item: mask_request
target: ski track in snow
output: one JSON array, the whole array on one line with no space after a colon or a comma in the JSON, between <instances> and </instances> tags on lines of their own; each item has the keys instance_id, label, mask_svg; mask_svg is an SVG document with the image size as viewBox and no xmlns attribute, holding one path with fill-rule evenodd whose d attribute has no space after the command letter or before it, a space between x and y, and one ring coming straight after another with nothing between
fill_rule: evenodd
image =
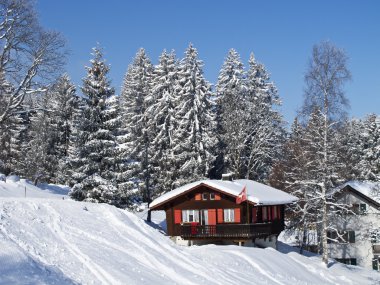
<instances>
[{"instance_id":1,"label":"ski track in snow","mask_svg":"<svg viewBox=\"0 0 380 285\"><path fill-rule=\"evenodd\" d=\"M9 213L13 209L9 209L5 204L0 212L0 269L11 267L16 272L15 276L0 276L0 285L21 284L28 284L32 285L37 284L77 284L77 283L69 279L52 266L51 270L46 264L41 263L41 259L38 253L32 251L35 249L33 247L29 247L12 234L8 232L4 226L5 217L10 217Z\"/></svg>"},{"instance_id":2,"label":"ski track in snow","mask_svg":"<svg viewBox=\"0 0 380 285\"><path fill-rule=\"evenodd\" d=\"M115 217L114 213L108 212L107 214L111 221L112 221L111 225L115 231L119 236L123 237L123 234L119 231L120 227L133 236L138 235L139 237L139 243L133 242L128 238L128 242L133 244L133 246L139 249L139 251L144 253L144 256L148 256L151 261L152 268L156 268L159 269L159 272L166 272L169 277L179 284L197 284L186 278L181 277L177 274L171 264L176 264L181 267L186 271L195 275L199 275L204 278L207 282L207 284L217 284L215 280L205 271L203 266L199 263L193 262L188 256L183 253L178 251L178 249L174 250L171 248L167 248L171 253L165 256L172 263L168 266L163 264L154 257L162 255L162 251L156 249L158 244L153 242L150 236L141 235L141 230L135 230L133 227L127 226L116 217ZM146 245L150 245L149 252L142 246L140 244ZM152 249L156 253L152 255ZM231 280L232 283L234 280Z\"/></svg>"},{"instance_id":3,"label":"ski track in snow","mask_svg":"<svg viewBox=\"0 0 380 285\"><path fill-rule=\"evenodd\" d=\"M109 274L94 262L76 246L72 243L68 242L67 238L59 225L61 219L59 214L53 207L49 206L48 207L50 211L52 220L52 224L54 231L62 243L66 244L69 251L73 253L74 256L85 265L94 276L103 284L122 284L116 280Z\"/></svg>"}]
</instances>

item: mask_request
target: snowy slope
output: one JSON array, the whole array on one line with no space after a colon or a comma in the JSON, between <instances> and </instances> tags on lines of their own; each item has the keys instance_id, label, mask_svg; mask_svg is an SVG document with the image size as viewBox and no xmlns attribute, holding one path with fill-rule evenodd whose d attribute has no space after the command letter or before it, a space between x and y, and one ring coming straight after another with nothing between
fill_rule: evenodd
<instances>
[{"instance_id":1,"label":"snowy slope","mask_svg":"<svg viewBox=\"0 0 380 285\"><path fill-rule=\"evenodd\" d=\"M380 284L380 274L356 267L339 264L333 264L330 268L326 268L317 257L305 257L292 252L286 254L270 249L246 248L234 246L220 246L180 247L174 244L159 230L148 225L136 215L107 205L76 202L68 199L60 199L44 198L2 198L0 193L0 284L254 284ZM5 192L2 186L0 192Z\"/></svg>"},{"instance_id":2,"label":"snowy slope","mask_svg":"<svg viewBox=\"0 0 380 285\"><path fill-rule=\"evenodd\" d=\"M12 176L11 178L6 180L6 182L0 180L0 197L8 197L12 198L17 197L38 198L44 198L59 199L66 198L69 191L69 187L65 186L48 184L39 184L39 187L37 187L32 184L28 180L22 179L18 181L18 177Z\"/></svg>"}]
</instances>

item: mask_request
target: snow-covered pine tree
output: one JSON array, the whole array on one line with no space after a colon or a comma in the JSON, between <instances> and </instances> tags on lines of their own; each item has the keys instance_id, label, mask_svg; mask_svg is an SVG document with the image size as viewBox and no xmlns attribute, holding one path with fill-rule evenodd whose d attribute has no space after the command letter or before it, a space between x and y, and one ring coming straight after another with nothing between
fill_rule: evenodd
<instances>
[{"instance_id":1,"label":"snow-covered pine tree","mask_svg":"<svg viewBox=\"0 0 380 285\"><path fill-rule=\"evenodd\" d=\"M380 181L380 117L374 114L369 114L363 122L363 131L361 135L361 140L363 143L363 155L359 165L360 165L361 173L360 175L362 179L376 181Z\"/></svg>"},{"instance_id":2,"label":"snow-covered pine tree","mask_svg":"<svg viewBox=\"0 0 380 285\"><path fill-rule=\"evenodd\" d=\"M190 44L185 53L185 57L180 61L178 75L178 83L176 90L179 100L175 112L178 119L178 127L174 134L174 153L177 160L176 162L179 172L174 185L177 186L207 177L213 165L215 157L213 154L216 144L215 131L215 117L213 113L213 103L211 100L211 86L204 77L202 69L203 65L202 61L198 59L198 51Z\"/></svg>"},{"instance_id":3,"label":"snow-covered pine tree","mask_svg":"<svg viewBox=\"0 0 380 285\"><path fill-rule=\"evenodd\" d=\"M40 181L45 181L50 182L50 180L55 174L57 170L58 160L56 153L56 136L55 127L52 118L53 118L52 114L51 103L52 94L48 92L44 92L36 103L35 110L32 114L31 119L31 124L28 135L29 135L29 139L25 143L25 150L27 150L21 159L23 162L23 175L33 180L34 184L36 184Z\"/></svg>"},{"instance_id":4,"label":"snow-covered pine tree","mask_svg":"<svg viewBox=\"0 0 380 285\"><path fill-rule=\"evenodd\" d=\"M110 151L107 159L110 166L107 171L103 176L110 180L115 184L116 184L118 189L113 198L113 204L119 207L125 208L131 206L131 194L128 188L124 187L125 178L124 177L124 160L122 156L123 152L120 147L121 130L122 120L120 109L120 97L114 95L110 97L106 101L107 108L105 112L105 128L110 131L113 137L114 146Z\"/></svg>"},{"instance_id":5,"label":"snow-covered pine tree","mask_svg":"<svg viewBox=\"0 0 380 285\"><path fill-rule=\"evenodd\" d=\"M73 114L71 131L69 139L68 153L67 166L63 172L64 173L65 183L71 187L81 181L87 176L82 172L83 168L82 166L85 159L81 153L83 144L86 142L86 138L82 132L83 124L84 111L87 105L85 97L78 97L78 107ZM85 195L77 197L77 199L85 199ZM76 195L80 195L77 192Z\"/></svg>"},{"instance_id":6,"label":"snow-covered pine tree","mask_svg":"<svg viewBox=\"0 0 380 285\"><path fill-rule=\"evenodd\" d=\"M18 106L14 112L4 120L2 124L0 124L0 173L8 175L11 173L16 171L17 165L17 161L19 161L21 156L21 142L23 131L25 130L23 116L25 116L22 105ZM10 82L6 80L4 72L0 72L0 113L4 113L6 107L14 88Z\"/></svg>"},{"instance_id":7,"label":"snow-covered pine tree","mask_svg":"<svg viewBox=\"0 0 380 285\"><path fill-rule=\"evenodd\" d=\"M216 87L216 102L217 124L217 129L219 140L217 153L224 158L217 160L225 162L223 166L216 167L223 170L217 172L232 171L238 179L245 177L244 162L245 150L246 150L244 138L246 132L245 123L242 119L244 112L244 98L247 91L244 68L239 55L234 49L231 49L227 56L219 74L218 81Z\"/></svg>"},{"instance_id":8,"label":"snow-covered pine tree","mask_svg":"<svg viewBox=\"0 0 380 285\"><path fill-rule=\"evenodd\" d=\"M243 100L244 104L244 111L241 115L241 119L245 126L245 134L239 139L243 139L246 146L245 157L245 178L259 181L263 181L268 178L274 159L279 156L278 154L283 141L285 132L283 126L282 116L275 108L279 106L281 102L274 83L269 81L269 76L263 64L257 63L252 52L249 61L249 69L247 73L245 86L247 87L246 95Z\"/></svg>"},{"instance_id":9,"label":"snow-covered pine tree","mask_svg":"<svg viewBox=\"0 0 380 285\"><path fill-rule=\"evenodd\" d=\"M342 167L339 174L339 177L346 181L355 180L362 180L361 171L363 167L359 165L362 160L364 143L361 136L364 128L362 120L354 119L346 120L337 130L339 133L340 146L338 150L339 159L342 163L341 162Z\"/></svg>"},{"instance_id":10,"label":"snow-covered pine tree","mask_svg":"<svg viewBox=\"0 0 380 285\"><path fill-rule=\"evenodd\" d=\"M27 151L23 159L24 169L23 174L32 179L36 183L41 180L49 182L60 183L69 183L70 172L68 164L68 150L73 118L75 112L78 107L79 98L75 94L75 87L70 81L68 75L62 75L53 86L40 96L34 111L31 117L31 126L29 130L29 138L26 147Z\"/></svg>"},{"instance_id":11,"label":"snow-covered pine tree","mask_svg":"<svg viewBox=\"0 0 380 285\"><path fill-rule=\"evenodd\" d=\"M174 153L174 134L177 129L177 120L175 114L175 109L178 104L178 97L175 88L177 84L178 76L178 61L173 50L170 54L165 51L160 55L159 64L155 66L152 78L152 102L146 111L149 119L148 127L151 134L153 134L150 146L151 162L152 168L151 173L152 183L156 184L155 191L152 196L172 190L177 174L176 161Z\"/></svg>"},{"instance_id":12,"label":"snow-covered pine tree","mask_svg":"<svg viewBox=\"0 0 380 285\"><path fill-rule=\"evenodd\" d=\"M71 81L68 75L64 74L59 78L50 91L52 95L49 104L51 112L50 114L51 118L51 124L53 125L54 139L54 153L58 162L57 169L52 178L53 182L65 184L69 183L71 175L69 163L69 150L70 138L73 128L74 117L78 111L80 99L76 94L76 87Z\"/></svg>"},{"instance_id":13,"label":"snow-covered pine tree","mask_svg":"<svg viewBox=\"0 0 380 285\"><path fill-rule=\"evenodd\" d=\"M149 153L149 146L152 138L148 131L148 115L146 111L152 101L151 98L151 80L153 69L152 65L143 48L141 48L137 53L132 64L129 67L125 76L121 94L121 105L122 125L121 129L124 139L122 143L123 155L125 163L125 173L126 173L124 185L129 185L130 190L137 187L140 194L144 201L148 201L150 198L151 186L151 178L152 166L150 161L151 157Z\"/></svg>"},{"instance_id":14,"label":"snow-covered pine tree","mask_svg":"<svg viewBox=\"0 0 380 285\"><path fill-rule=\"evenodd\" d=\"M74 178L76 182L70 194L74 199L117 204L118 195L115 170L116 166L115 158L116 156L116 140L114 126L111 122L113 119L109 112L110 106L109 99L114 93L114 89L110 86L110 82L107 76L109 71L109 67L103 58L103 54L100 48L94 48L90 67L86 67L87 71L87 75L83 80L83 85L81 89L84 96L85 102L79 123L72 135L78 136L75 146L78 148L70 151L79 158L72 162L77 165L76 174Z\"/></svg>"}]
</instances>

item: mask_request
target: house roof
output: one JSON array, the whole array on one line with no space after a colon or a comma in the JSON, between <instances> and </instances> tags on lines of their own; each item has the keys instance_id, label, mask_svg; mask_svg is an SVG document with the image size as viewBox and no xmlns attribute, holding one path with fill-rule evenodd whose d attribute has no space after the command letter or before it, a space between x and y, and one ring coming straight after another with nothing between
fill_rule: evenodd
<instances>
[{"instance_id":1,"label":"house roof","mask_svg":"<svg viewBox=\"0 0 380 285\"><path fill-rule=\"evenodd\" d=\"M344 191L349 191L355 195L356 196L364 200L368 203L375 207L375 208L380 209L380 182L362 181L350 181L337 188L333 191L333 195L338 195Z\"/></svg>"},{"instance_id":2,"label":"house roof","mask_svg":"<svg viewBox=\"0 0 380 285\"><path fill-rule=\"evenodd\" d=\"M203 180L187 184L164 194L150 203L150 207L151 209L163 204L173 199L202 185L215 190L234 197L238 196L243 189L244 185L247 188L248 200L254 204L267 205L289 204L298 200L299 199L280 190L274 188L251 180L243 179L231 181L217 180Z\"/></svg>"}]
</instances>

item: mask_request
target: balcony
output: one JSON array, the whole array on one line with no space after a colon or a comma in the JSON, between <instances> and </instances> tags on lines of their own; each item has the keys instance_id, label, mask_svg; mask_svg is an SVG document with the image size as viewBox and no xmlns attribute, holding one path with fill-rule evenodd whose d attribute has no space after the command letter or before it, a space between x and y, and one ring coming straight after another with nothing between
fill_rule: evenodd
<instances>
[{"instance_id":1,"label":"balcony","mask_svg":"<svg viewBox=\"0 0 380 285\"><path fill-rule=\"evenodd\" d=\"M262 238L267 237L273 234L279 234L283 230L283 226L281 222L275 222L269 223L243 224L228 224L206 225L180 225L180 234L182 238L187 239L221 239L219 238L228 239L247 239Z\"/></svg>"}]
</instances>

